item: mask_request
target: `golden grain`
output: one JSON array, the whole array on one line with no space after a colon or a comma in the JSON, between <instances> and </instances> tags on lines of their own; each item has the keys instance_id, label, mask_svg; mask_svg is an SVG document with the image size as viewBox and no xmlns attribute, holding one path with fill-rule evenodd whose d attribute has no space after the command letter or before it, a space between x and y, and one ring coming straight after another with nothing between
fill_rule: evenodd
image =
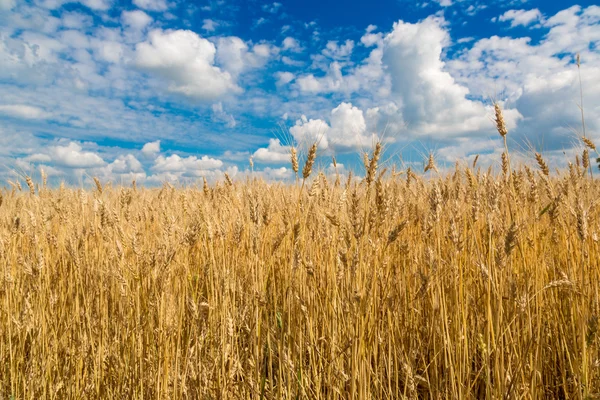
<instances>
[{"instance_id":1,"label":"golden grain","mask_svg":"<svg viewBox=\"0 0 600 400\"><path fill-rule=\"evenodd\" d=\"M312 168L316 158L317 147L317 143L314 143L310 148L307 157L307 159L303 168L302 174L304 180L308 179L312 171Z\"/></svg>"},{"instance_id":2,"label":"golden grain","mask_svg":"<svg viewBox=\"0 0 600 400\"><path fill-rule=\"evenodd\" d=\"M377 146L368 164L373 187L349 176L346 186L332 184L322 172L302 191L294 184L265 182L258 178L229 184L226 176L211 189L204 178L202 187L123 188L97 184L94 190L45 188L39 197L6 189L0 196L0 398L300 398L323 399L368 398L592 398L600 389L600 371L596 365L599 344L597 298L600 288L599 206L600 183L572 168L550 175L546 161L536 152L540 175L525 167L517 168L507 183L504 174L467 167L425 178L408 167L405 181L377 169ZM312 146L302 173L304 180L311 175L317 154Z\"/></svg>"}]
</instances>

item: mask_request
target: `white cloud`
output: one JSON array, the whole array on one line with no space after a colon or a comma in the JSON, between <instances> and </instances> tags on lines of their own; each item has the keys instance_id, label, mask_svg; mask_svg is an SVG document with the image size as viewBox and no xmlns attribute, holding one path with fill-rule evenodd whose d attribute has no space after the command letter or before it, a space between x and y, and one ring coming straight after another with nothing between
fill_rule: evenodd
<instances>
[{"instance_id":1,"label":"white cloud","mask_svg":"<svg viewBox=\"0 0 600 400\"><path fill-rule=\"evenodd\" d=\"M124 24L138 30L142 30L150 24L154 20L150 16L143 11L139 10L132 11L122 11L121 18Z\"/></svg>"},{"instance_id":2,"label":"white cloud","mask_svg":"<svg viewBox=\"0 0 600 400\"><path fill-rule=\"evenodd\" d=\"M227 172L230 177L234 177L238 172L238 166L227 166L223 172L224 163L220 160L206 156L199 158L195 156L181 157L175 154L167 157L160 156L155 160L154 165L150 168L154 173L146 179L148 183L160 183L166 181L178 181L184 179L196 179L200 177L206 177L210 182L219 179L223 179L223 173Z\"/></svg>"},{"instance_id":3,"label":"white cloud","mask_svg":"<svg viewBox=\"0 0 600 400\"><path fill-rule=\"evenodd\" d=\"M313 94L337 92L342 92L348 94L362 90L368 93L376 95L380 94L384 95L389 92L389 83L387 78L384 73L382 62L382 49L378 45L361 64L353 68L347 69L348 71L344 74L344 68L345 64L339 61L332 61L327 68L325 76L316 76L312 73L299 76L294 85L298 90L304 93Z\"/></svg>"},{"instance_id":4,"label":"white cloud","mask_svg":"<svg viewBox=\"0 0 600 400\"><path fill-rule=\"evenodd\" d=\"M110 181L122 184L126 182L128 185L132 180L136 180L139 183L146 183L147 176L140 161L133 154L121 154L111 163L99 168L95 168L90 171L91 176L97 176L102 182Z\"/></svg>"},{"instance_id":5,"label":"white cloud","mask_svg":"<svg viewBox=\"0 0 600 400\"><path fill-rule=\"evenodd\" d=\"M158 75L167 81L169 91L204 100L210 100L218 98L230 93L241 93L241 89L233 80L229 72L224 71L214 65L216 49L212 43L193 32L185 30L168 31L154 30L150 32L148 41L136 45L136 64L140 67Z\"/></svg>"},{"instance_id":6,"label":"white cloud","mask_svg":"<svg viewBox=\"0 0 600 400\"><path fill-rule=\"evenodd\" d=\"M578 106L579 98L579 85L577 68L574 64L576 52L581 53L581 77L583 82L584 102L588 132L597 132L600 127L600 118L597 113L589 110L589 105L600 104L600 53L598 45L600 41L600 7L592 6L585 9L575 6L558 13L543 23L550 31L537 43L533 44L529 38L494 37L479 40L457 59L448 63L449 68L461 83L468 86L473 95L485 97L501 93L524 117L515 128L515 132L509 132L513 138L525 137L532 142L538 141L555 149L571 147L573 134L571 129L580 129L581 124Z\"/></svg>"},{"instance_id":7,"label":"white cloud","mask_svg":"<svg viewBox=\"0 0 600 400\"><path fill-rule=\"evenodd\" d=\"M303 92L314 93L314 94L326 92L332 92L344 89L349 91L353 90L349 86L344 84L344 77L342 73L342 68L341 64L337 62L332 62L330 66L328 73L325 77L316 78L313 74L304 75L296 79L296 85L299 90Z\"/></svg>"},{"instance_id":8,"label":"white cloud","mask_svg":"<svg viewBox=\"0 0 600 400\"><path fill-rule=\"evenodd\" d=\"M10 10L15 6L16 2L16 0L0 0L0 10Z\"/></svg>"},{"instance_id":9,"label":"white cloud","mask_svg":"<svg viewBox=\"0 0 600 400\"><path fill-rule=\"evenodd\" d=\"M256 20L255 20L253 25L255 28L260 26L268 22L268 19L262 17Z\"/></svg>"},{"instance_id":10,"label":"white cloud","mask_svg":"<svg viewBox=\"0 0 600 400\"><path fill-rule=\"evenodd\" d=\"M285 180L293 178L293 173L291 168L282 167L278 168L273 168L267 167L260 171L255 171L254 174L260 176L264 179L269 180Z\"/></svg>"},{"instance_id":11,"label":"white cloud","mask_svg":"<svg viewBox=\"0 0 600 400\"><path fill-rule=\"evenodd\" d=\"M24 158L25 161L33 163L47 163L52 161L52 159L49 155L45 154L38 153L31 155Z\"/></svg>"},{"instance_id":12,"label":"white cloud","mask_svg":"<svg viewBox=\"0 0 600 400\"><path fill-rule=\"evenodd\" d=\"M133 3L140 8L151 11L163 11L167 10L168 6L167 5L166 0L133 0Z\"/></svg>"},{"instance_id":13,"label":"white cloud","mask_svg":"<svg viewBox=\"0 0 600 400\"><path fill-rule=\"evenodd\" d=\"M470 6L465 9L465 13L470 16L474 16L479 12L487 8L487 5L483 4L473 5L472 3Z\"/></svg>"},{"instance_id":14,"label":"white cloud","mask_svg":"<svg viewBox=\"0 0 600 400\"><path fill-rule=\"evenodd\" d=\"M342 59L346 58L350 56L353 50L354 46L354 41L350 40L346 40L344 44L338 45L338 41L328 41L326 47L322 53L326 56L333 59Z\"/></svg>"},{"instance_id":15,"label":"white cloud","mask_svg":"<svg viewBox=\"0 0 600 400\"><path fill-rule=\"evenodd\" d=\"M44 8L53 10L61 7L65 4L74 3L79 3L95 11L105 11L111 8L113 4L113 0L37 0L35 4ZM1 1L7 1L5 0L0 0Z\"/></svg>"},{"instance_id":16,"label":"white cloud","mask_svg":"<svg viewBox=\"0 0 600 400\"><path fill-rule=\"evenodd\" d=\"M461 44L465 43L469 43L475 40L475 38L473 37L464 37L457 40L457 43Z\"/></svg>"},{"instance_id":17,"label":"white cloud","mask_svg":"<svg viewBox=\"0 0 600 400\"><path fill-rule=\"evenodd\" d=\"M539 9L535 9L527 10L508 10L497 19L500 21L507 22L511 22L511 27L522 26L526 26L530 25L535 22L541 21L543 20L543 16Z\"/></svg>"},{"instance_id":18,"label":"white cloud","mask_svg":"<svg viewBox=\"0 0 600 400\"><path fill-rule=\"evenodd\" d=\"M383 43L382 42L383 34L381 33L373 33L373 32L377 27L374 25L369 25L366 30L366 32L360 39L362 44L367 47L371 47L375 45Z\"/></svg>"},{"instance_id":19,"label":"white cloud","mask_svg":"<svg viewBox=\"0 0 600 400\"><path fill-rule=\"evenodd\" d=\"M104 11L108 10L112 7L113 1L111 0L80 0L77 2L79 2L84 5L93 10Z\"/></svg>"},{"instance_id":20,"label":"white cloud","mask_svg":"<svg viewBox=\"0 0 600 400\"><path fill-rule=\"evenodd\" d=\"M160 151L160 140L156 140L158 141L150 142L146 143L142 148L141 152L145 155L148 156L153 156L159 153Z\"/></svg>"},{"instance_id":21,"label":"white cloud","mask_svg":"<svg viewBox=\"0 0 600 400\"><path fill-rule=\"evenodd\" d=\"M62 26L66 28L83 30L84 28L93 26L93 18L89 15L78 12L67 12L63 11L61 15L61 20Z\"/></svg>"},{"instance_id":22,"label":"white cloud","mask_svg":"<svg viewBox=\"0 0 600 400\"><path fill-rule=\"evenodd\" d=\"M238 37L222 37L224 38L219 38L217 47L216 58L218 62L223 68L225 70L235 75L239 74L246 66L247 64L248 45Z\"/></svg>"},{"instance_id":23,"label":"white cloud","mask_svg":"<svg viewBox=\"0 0 600 400\"><path fill-rule=\"evenodd\" d=\"M276 84L277 86L281 86L285 85L289 83L295 79L295 75L294 74L290 72L284 71L283 72L279 71L274 74L275 78L277 79Z\"/></svg>"},{"instance_id":24,"label":"white cloud","mask_svg":"<svg viewBox=\"0 0 600 400\"><path fill-rule=\"evenodd\" d=\"M56 63L58 60L58 54L66 48L67 45L45 34L28 31L23 33L20 37L24 41L24 45L28 47L26 50L25 61L30 65L42 61L50 63Z\"/></svg>"},{"instance_id":25,"label":"white cloud","mask_svg":"<svg viewBox=\"0 0 600 400\"><path fill-rule=\"evenodd\" d=\"M70 47L77 49L86 49L90 47L90 41L88 36L78 30L71 29L69 30L64 30L59 33L62 43L66 44Z\"/></svg>"},{"instance_id":26,"label":"white cloud","mask_svg":"<svg viewBox=\"0 0 600 400\"><path fill-rule=\"evenodd\" d=\"M217 42L216 59L219 64L226 71L230 73L234 76L238 75L246 69L251 68L258 68L264 66L270 57L275 51L270 45L264 44L256 44L250 49L248 45L238 37L220 37Z\"/></svg>"},{"instance_id":27,"label":"white cloud","mask_svg":"<svg viewBox=\"0 0 600 400\"><path fill-rule=\"evenodd\" d=\"M309 74L297 77L294 85L301 93L310 94L337 92L351 93L355 92L366 93L381 105L367 110L366 118L362 110L349 103L343 103L333 110L325 136L329 147L342 151L352 148L368 146L372 141L372 135L387 127L389 136L403 134L405 138L434 135L439 138L489 134L494 130L490 118L491 110L481 102L470 98L469 88L457 82L447 70L443 58L443 49L451 43L444 19L430 17L418 23L397 22L390 33L362 39L364 43L376 45L367 59L355 68L350 68L346 73L341 62L331 62L324 76ZM315 122L298 124L293 129L297 136L314 137L314 128L319 120L310 120ZM513 128L522 116L518 111L509 107L504 113L508 125Z\"/></svg>"},{"instance_id":28,"label":"white cloud","mask_svg":"<svg viewBox=\"0 0 600 400\"><path fill-rule=\"evenodd\" d=\"M110 63L116 64L121 61L126 50L125 46L121 43L116 41L96 41L93 46L95 47L95 53L98 59Z\"/></svg>"},{"instance_id":29,"label":"white cloud","mask_svg":"<svg viewBox=\"0 0 600 400\"><path fill-rule=\"evenodd\" d=\"M412 133L422 135L457 135L491 129L491 125L485 108L482 103L468 99L469 89L457 83L450 73L445 70L445 64L442 60L442 48L449 44L449 34L441 27L445 21L430 17L419 23L413 24L400 21L394 24L394 30L384 38L385 44L383 58L391 77L391 97L400 108L402 118ZM507 118L514 116L507 110Z\"/></svg>"},{"instance_id":30,"label":"white cloud","mask_svg":"<svg viewBox=\"0 0 600 400\"><path fill-rule=\"evenodd\" d=\"M301 61L295 60L287 56L283 56L282 59L282 61L285 65L299 67L303 66L305 64Z\"/></svg>"},{"instance_id":31,"label":"white cloud","mask_svg":"<svg viewBox=\"0 0 600 400\"><path fill-rule=\"evenodd\" d=\"M437 3L442 7L448 7L452 6L453 2L452 0L433 0Z\"/></svg>"},{"instance_id":32,"label":"white cloud","mask_svg":"<svg viewBox=\"0 0 600 400\"><path fill-rule=\"evenodd\" d=\"M301 119L297 120L294 126L289 129L290 132L296 142L303 146L309 146L316 142L319 144L319 148L324 149L328 149L328 143L326 134L329 129L329 125L324 120L318 119L308 119L303 115Z\"/></svg>"},{"instance_id":33,"label":"white cloud","mask_svg":"<svg viewBox=\"0 0 600 400\"><path fill-rule=\"evenodd\" d=\"M363 111L349 103L341 103L338 107L334 108L331 113L330 120L331 129L327 133L329 145L340 150L346 150L368 146L373 143L373 134L367 131L367 125L364 116Z\"/></svg>"},{"instance_id":34,"label":"white cloud","mask_svg":"<svg viewBox=\"0 0 600 400\"><path fill-rule=\"evenodd\" d=\"M134 172L134 173L138 173L143 172L143 168L141 163L136 157L131 154L123 155L118 157L108 166L111 173L122 174Z\"/></svg>"},{"instance_id":35,"label":"white cloud","mask_svg":"<svg viewBox=\"0 0 600 400\"><path fill-rule=\"evenodd\" d=\"M204 19L203 22L202 29L208 31L208 32L212 32L216 30L216 28L219 24L215 21L210 19Z\"/></svg>"},{"instance_id":36,"label":"white cloud","mask_svg":"<svg viewBox=\"0 0 600 400\"><path fill-rule=\"evenodd\" d=\"M273 14L277 13L280 8L281 8L282 4L278 2L274 2L271 4L265 4L262 6L262 10Z\"/></svg>"},{"instance_id":37,"label":"white cloud","mask_svg":"<svg viewBox=\"0 0 600 400\"><path fill-rule=\"evenodd\" d=\"M183 158L176 154L166 157L161 155L156 159L154 164L151 169L157 172L184 173L184 175L195 176L202 176L202 171L221 168L224 164L221 160L205 156L198 158L195 156L190 156Z\"/></svg>"},{"instance_id":38,"label":"white cloud","mask_svg":"<svg viewBox=\"0 0 600 400\"><path fill-rule=\"evenodd\" d=\"M261 148L254 152L253 157L255 161L263 162L268 163L273 163L290 162L290 147L282 145L279 139L270 139L269 144L267 148Z\"/></svg>"},{"instance_id":39,"label":"white cloud","mask_svg":"<svg viewBox=\"0 0 600 400\"><path fill-rule=\"evenodd\" d=\"M52 114L47 112L40 108L33 106L18 104L13 104L9 105L0 105L0 114L12 117L23 119L45 119L50 118Z\"/></svg>"},{"instance_id":40,"label":"white cloud","mask_svg":"<svg viewBox=\"0 0 600 400\"><path fill-rule=\"evenodd\" d=\"M214 120L222 123L229 128L233 128L237 125L237 121L235 120L234 116L228 113L224 110L222 102L219 102L212 105L213 117Z\"/></svg>"},{"instance_id":41,"label":"white cloud","mask_svg":"<svg viewBox=\"0 0 600 400\"><path fill-rule=\"evenodd\" d=\"M115 9L109 13L93 13L80 7L51 11L35 4L17 2L0 30L0 90L3 94L0 107L0 164L10 165L17 156L22 163L43 163L56 168L67 181L82 168L90 168L89 175L125 177L141 173L132 156L150 164L161 155L159 139L194 149L207 143L218 153L230 145L234 154L246 154L241 160L220 157L224 162L247 164L247 157L287 160L288 155L280 142L254 152L264 142L265 122L285 113L295 119L301 113L317 119L301 119L291 130L295 139L305 143L321 137L320 151L346 151L371 144L372 133L381 133L387 125L388 133L409 141L428 134L446 161L475 144L485 148L484 138L497 138L491 119L490 98L502 99L511 140L527 139L553 149L571 147L574 135L571 130L580 128L578 73L573 58L581 52L581 67L588 134L599 143L600 119L597 106L600 102L600 6L574 7L529 22L528 11L516 10L505 14L505 27L514 24L544 27L534 39L514 37L518 30L510 31L512 37L493 36L479 40L458 39L457 45L447 52L457 34L445 20L432 18L411 25L400 21L393 28L369 26L360 41L337 41L324 30L322 40L304 49L315 49L315 54L302 54L297 40L274 44L220 36L204 36L188 31L159 30L157 40L143 32L153 25L153 17L167 21L165 15ZM217 177L226 166L209 170L181 155L179 161L165 156L148 180L154 182L161 177L178 178L205 175ZM144 139L157 146L128 155L128 150L79 142L105 136L130 145ZM257 72L276 56L296 68L265 69ZM478 11L467 6L479 3L454 1L458 16ZM314 25L301 36L296 24L283 37L310 38ZM113 2L89 0L81 3L101 11ZM63 0L44 0L41 4L54 9L67 3ZM193 166L175 171L158 171L179 163ZM195 98L165 96L160 92L161 85L166 90ZM232 99L227 95L240 93L242 86L248 95ZM169 26L178 27L184 20L168 20ZM55 141L52 137L64 136L74 141ZM252 122L260 121L253 133ZM243 129L225 130L236 125ZM43 138L33 132L45 132Z\"/></svg>"},{"instance_id":42,"label":"white cloud","mask_svg":"<svg viewBox=\"0 0 600 400\"><path fill-rule=\"evenodd\" d=\"M315 94L335 92L342 92L348 94L360 91L371 96L387 96L389 92L389 76L385 73L382 61L383 49L383 34L366 33L360 40L366 47L376 46L363 61L355 66L346 61L340 60L335 60L325 67L320 66L325 72L325 76L317 76L311 73L297 77L294 87L304 94ZM354 44L347 43L339 47L336 43L329 45L329 49L325 49L324 53L338 57L350 55ZM324 60L322 55L313 56L313 60L317 60L320 56L323 62Z\"/></svg>"},{"instance_id":43,"label":"white cloud","mask_svg":"<svg viewBox=\"0 0 600 400\"><path fill-rule=\"evenodd\" d=\"M285 51L289 50L290 51L296 52L300 52L303 50L302 49L299 42L295 38L287 36L283 41L282 44L282 49Z\"/></svg>"},{"instance_id":44,"label":"white cloud","mask_svg":"<svg viewBox=\"0 0 600 400\"><path fill-rule=\"evenodd\" d=\"M82 147L78 144L74 142L70 142L67 146L53 146L49 148L49 153L52 158L52 161L57 165L72 168L84 168L82 169L100 167L106 164L104 161L98 154L87 151L82 151Z\"/></svg>"},{"instance_id":45,"label":"white cloud","mask_svg":"<svg viewBox=\"0 0 600 400\"><path fill-rule=\"evenodd\" d=\"M343 152L365 147L372 145L374 138L374 132L370 132L367 126L363 111L349 103L341 103L331 111L329 119L329 124L323 120L319 119L308 119L304 116L296 122L295 126L290 128L290 132L296 141L303 146L318 142L319 148L324 150L329 149L334 151Z\"/></svg>"}]
</instances>

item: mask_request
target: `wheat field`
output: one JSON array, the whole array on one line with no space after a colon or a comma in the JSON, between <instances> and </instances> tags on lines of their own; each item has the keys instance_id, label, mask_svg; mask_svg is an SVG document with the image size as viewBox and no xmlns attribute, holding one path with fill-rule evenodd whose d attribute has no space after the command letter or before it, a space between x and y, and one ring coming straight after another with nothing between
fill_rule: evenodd
<instances>
[{"instance_id":1,"label":"wheat field","mask_svg":"<svg viewBox=\"0 0 600 400\"><path fill-rule=\"evenodd\" d=\"M588 172L591 141L583 156L562 172L553 175L539 153L535 167L511 167L507 151L499 173L458 162L454 171L438 173L433 156L427 161L426 176L408 170L391 172L377 167L382 149L379 143L365 160L365 178L329 177L314 170L317 146L312 147L301 171L294 149L291 164L300 177L295 183L271 183L251 178L235 181L228 177L214 186L145 188L104 185L98 180L93 190L46 187L31 180L2 192L0 215L0 399L134 398L139 399L353 399L446 398L483 399L594 398L600 391L599 317L600 261L600 185Z\"/></svg>"}]
</instances>

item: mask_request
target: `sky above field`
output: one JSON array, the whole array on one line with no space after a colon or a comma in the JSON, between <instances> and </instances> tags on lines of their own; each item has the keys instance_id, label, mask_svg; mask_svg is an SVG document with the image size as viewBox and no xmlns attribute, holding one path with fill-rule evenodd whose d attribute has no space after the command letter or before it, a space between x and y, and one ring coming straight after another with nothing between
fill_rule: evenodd
<instances>
[{"instance_id":1,"label":"sky above field","mask_svg":"<svg viewBox=\"0 0 600 400\"><path fill-rule=\"evenodd\" d=\"M587 134L600 143L600 8L589 1L379 0L375 2L318 0L268 2L223 0L141 0L125 1L103 0L0 0L0 182L38 174L42 166L53 183L87 184L91 176L120 183L195 182L199 177L219 178L225 171L240 178L248 174L250 156L254 163L254 174L270 179L290 179L289 146L293 144L306 151L307 144L319 139L319 169L331 171L331 155L339 159L339 169L362 173L360 152L369 149L378 137L386 143L384 162L419 166L431 151L441 165L451 165L457 160L471 160L478 153L483 164L497 164L503 146L493 124L491 106L494 100L502 103L509 131L509 147L524 160L533 149L541 151L558 166L581 147L575 139L581 131L580 90L576 54L581 54L581 75Z\"/></svg>"}]
</instances>

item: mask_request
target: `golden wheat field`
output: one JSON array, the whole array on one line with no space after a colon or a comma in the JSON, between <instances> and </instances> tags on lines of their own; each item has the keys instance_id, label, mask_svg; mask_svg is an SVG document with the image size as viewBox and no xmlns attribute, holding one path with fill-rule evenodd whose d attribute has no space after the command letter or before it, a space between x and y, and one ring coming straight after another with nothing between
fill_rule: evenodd
<instances>
[{"instance_id":1,"label":"golden wheat field","mask_svg":"<svg viewBox=\"0 0 600 400\"><path fill-rule=\"evenodd\" d=\"M366 160L365 179L332 179L311 170L315 155L313 147L296 184L268 183L257 179L227 180L212 186L148 188L103 186L98 180L95 190L49 189L28 179L29 189L4 191L0 212L0 397L4 399L77 398L250 399L545 398L593 398L600 390L599 318L600 260L600 186L581 165L574 163L564 173L552 175L539 153L536 167L508 168L508 153L503 158L504 172L494 173L458 163L452 173L420 176L410 169L394 173L377 168L381 145ZM427 167L436 170L433 158Z\"/></svg>"}]
</instances>

